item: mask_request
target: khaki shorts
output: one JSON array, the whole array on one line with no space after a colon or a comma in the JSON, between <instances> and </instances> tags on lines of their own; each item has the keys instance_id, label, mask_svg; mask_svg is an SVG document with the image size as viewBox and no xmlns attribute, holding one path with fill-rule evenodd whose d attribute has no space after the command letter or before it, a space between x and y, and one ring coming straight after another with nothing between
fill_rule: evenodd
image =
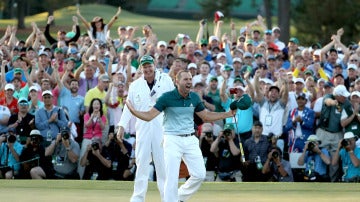
<instances>
[{"instance_id":1,"label":"khaki shorts","mask_svg":"<svg viewBox=\"0 0 360 202\"><path fill-rule=\"evenodd\" d=\"M317 136L321 142L320 147L326 148L329 152L335 152L338 147L338 144L341 139L343 139L343 132L340 132L332 133L320 128L317 129L316 134Z\"/></svg>"}]
</instances>

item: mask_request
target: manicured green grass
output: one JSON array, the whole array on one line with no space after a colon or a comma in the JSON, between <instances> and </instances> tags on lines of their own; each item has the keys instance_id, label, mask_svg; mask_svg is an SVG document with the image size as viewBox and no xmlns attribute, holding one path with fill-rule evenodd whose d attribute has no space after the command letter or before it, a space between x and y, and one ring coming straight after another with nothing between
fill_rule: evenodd
<instances>
[{"instance_id":1,"label":"manicured green grass","mask_svg":"<svg viewBox=\"0 0 360 202\"><path fill-rule=\"evenodd\" d=\"M111 29L111 35L114 39L117 34L117 26L126 26L130 25L139 27L136 36L142 36L141 29L144 24L151 24L155 33L156 33L159 39L168 41L175 38L178 33L184 33L189 35L194 41L199 28L199 20L182 20L154 17L141 15L123 10L122 11L118 19ZM96 16L102 16L106 24L117 11L118 8L106 5L86 4L79 7L82 14L89 22ZM72 21L72 16L76 15L76 6L70 6L55 11L54 15L55 19L55 26L50 28L54 36L58 29L61 28L67 31L71 31ZM41 13L36 15L26 17L25 22L27 29L18 31L18 38L24 39L31 33L31 22L36 22L43 31L47 21L47 13ZM0 20L0 34L2 34L6 27L6 25L16 25L16 20ZM246 23L240 19L233 19L236 25L238 31ZM225 23L223 27L223 33L227 32L230 35L230 28L229 23ZM213 30L212 23L209 23L209 31L211 36ZM81 32L85 34L85 28L79 20L81 27ZM213 21L209 19L210 22Z\"/></svg>"},{"instance_id":2,"label":"manicured green grass","mask_svg":"<svg viewBox=\"0 0 360 202\"><path fill-rule=\"evenodd\" d=\"M339 201L354 202L360 199L359 184L331 183L203 183L200 189L189 201L198 202L217 202L221 201L225 202L250 201L261 202L265 201L288 202L295 202L314 201L318 202ZM107 181L78 181L48 180L44 181L28 180L0 180L0 191L1 201L17 201L22 202L27 201L48 202L46 201L59 202L83 202L93 202L129 201L133 187L133 182ZM160 201L159 193L156 187L156 183L150 182L146 201L151 202L156 202Z\"/></svg>"}]
</instances>

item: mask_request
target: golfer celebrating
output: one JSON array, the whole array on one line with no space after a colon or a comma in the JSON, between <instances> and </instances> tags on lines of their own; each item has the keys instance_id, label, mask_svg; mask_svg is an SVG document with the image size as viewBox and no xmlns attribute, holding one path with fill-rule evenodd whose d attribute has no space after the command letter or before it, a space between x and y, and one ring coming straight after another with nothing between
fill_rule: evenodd
<instances>
[{"instance_id":1,"label":"golfer celebrating","mask_svg":"<svg viewBox=\"0 0 360 202\"><path fill-rule=\"evenodd\" d=\"M161 144L163 137L163 132L162 128L163 116L159 116L148 123L137 118L135 127L136 131L136 143L135 156L137 168L135 177L134 190L131 200L131 202L144 202L147 190L149 171L151 159L151 153L154 161L156 171L158 188L163 202L164 200L164 193L165 173L163 148ZM145 55L140 60L143 76L136 80L130 85L127 99L132 103L134 108L140 111L146 111L152 108L156 101L163 93L174 89L174 85L170 77L165 73L161 73L155 70L153 57ZM123 139L124 133L124 129L128 124L131 118L131 114L127 108L125 107L121 118L118 124L120 127L116 138Z\"/></svg>"},{"instance_id":2,"label":"golfer celebrating","mask_svg":"<svg viewBox=\"0 0 360 202\"><path fill-rule=\"evenodd\" d=\"M209 122L222 119L233 116L236 112L236 110L225 112L216 113L207 111L196 93L190 91L192 86L192 75L187 71L180 71L176 77L176 84L177 88L162 95L151 110L146 112L134 109L133 103L129 99L126 103L131 113L140 119L147 121L151 120L158 116L164 110L164 120L163 124L164 130L164 147L165 169L166 177L164 190L165 194L164 202L187 201L199 188L206 175L206 170L204 164L202 154L199 145L199 141L194 132L194 122L193 118L194 112L205 122ZM178 190L178 172L181 160L183 159L189 171L190 177Z\"/></svg>"}]
</instances>

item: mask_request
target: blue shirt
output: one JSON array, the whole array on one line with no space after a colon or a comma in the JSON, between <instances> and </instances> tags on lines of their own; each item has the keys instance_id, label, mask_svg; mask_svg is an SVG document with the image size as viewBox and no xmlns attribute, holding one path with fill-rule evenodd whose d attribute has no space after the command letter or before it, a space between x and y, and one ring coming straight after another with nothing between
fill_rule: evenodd
<instances>
[{"instance_id":1,"label":"blue shirt","mask_svg":"<svg viewBox=\"0 0 360 202\"><path fill-rule=\"evenodd\" d=\"M188 96L185 98L180 95L177 88L173 89L175 90L164 93L157 101L154 108L161 112L164 111L164 121L163 125L164 127L164 131L166 135L172 135L189 134L194 132L194 112L199 112L205 110L205 108L198 95L194 92L190 92Z\"/></svg>"},{"instance_id":2,"label":"blue shirt","mask_svg":"<svg viewBox=\"0 0 360 202\"><path fill-rule=\"evenodd\" d=\"M7 157L8 162L6 166L10 166L10 167L14 166L14 170L17 171L20 169L20 164L18 164L18 163L12 154L7 145L7 143L3 142L0 147L1 165L4 166ZM23 149L23 147L20 143L16 141L14 144L14 149L16 153L20 156ZM3 174L4 176L4 173Z\"/></svg>"},{"instance_id":3,"label":"blue shirt","mask_svg":"<svg viewBox=\"0 0 360 202\"><path fill-rule=\"evenodd\" d=\"M306 167L305 171L307 172L310 168L311 170L311 164L313 160L314 166L313 170L319 174L319 175L323 175L327 173L327 165L326 165L318 154L311 155L310 156L308 151L306 151L304 161L306 163ZM325 156L330 157L330 154L326 148L322 148L321 151Z\"/></svg>"},{"instance_id":4,"label":"blue shirt","mask_svg":"<svg viewBox=\"0 0 360 202\"><path fill-rule=\"evenodd\" d=\"M5 78L7 83L11 83L14 77L14 69L13 69L9 71L5 74ZM22 74L22 81L27 82L26 78L23 72Z\"/></svg>"},{"instance_id":5,"label":"blue shirt","mask_svg":"<svg viewBox=\"0 0 360 202\"><path fill-rule=\"evenodd\" d=\"M237 134L251 131L253 123L253 112L252 107L247 108L249 109L243 110L238 109L236 113L236 119L237 127L235 127L235 131ZM228 100L227 101L222 103L222 106L227 112L230 108L230 104L235 100L228 98ZM235 123L234 117L228 117L230 118L226 118L226 123Z\"/></svg>"},{"instance_id":6,"label":"blue shirt","mask_svg":"<svg viewBox=\"0 0 360 202\"><path fill-rule=\"evenodd\" d=\"M345 181L350 179L354 177L360 177L360 165L359 167L355 167L351 161L349 153L343 148L342 148L339 153L340 158L341 156L343 171L345 174ZM360 158L360 148L356 147L353 152L354 152L354 154L359 160Z\"/></svg>"},{"instance_id":7,"label":"blue shirt","mask_svg":"<svg viewBox=\"0 0 360 202\"><path fill-rule=\"evenodd\" d=\"M70 121L76 123L80 123L79 114L79 112L84 111L85 111L84 102L84 97L80 95L78 95L74 97L69 89L65 87L62 87L62 88L59 95L59 101L58 105L67 107L69 115Z\"/></svg>"}]
</instances>

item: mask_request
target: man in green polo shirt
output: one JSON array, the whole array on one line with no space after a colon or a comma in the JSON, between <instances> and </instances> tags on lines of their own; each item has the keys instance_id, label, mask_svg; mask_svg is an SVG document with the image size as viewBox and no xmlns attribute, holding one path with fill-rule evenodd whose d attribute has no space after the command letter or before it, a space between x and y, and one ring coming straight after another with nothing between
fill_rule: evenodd
<instances>
[{"instance_id":1,"label":"man in green polo shirt","mask_svg":"<svg viewBox=\"0 0 360 202\"><path fill-rule=\"evenodd\" d=\"M199 141L195 134L193 116L194 112L205 122L209 122L233 116L236 112L236 110L221 113L207 111L201 101L199 97L195 92L191 92L192 84L192 75L187 71L180 71L176 76L176 84L177 88L162 95L157 101L154 107L147 111L139 111L135 110L131 103L127 100L126 104L133 115L145 121L151 120L164 111L164 120L163 124L164 130L164 148L165 170L166 177L165 184L165 202L184 201L188 200L199 188L206 175L206 171L201 151L199 145ZM181 159L183 159L189 171L190 177L178 190L178 172L173 172L179 170Z\"/></svg>"}]
</instances>

